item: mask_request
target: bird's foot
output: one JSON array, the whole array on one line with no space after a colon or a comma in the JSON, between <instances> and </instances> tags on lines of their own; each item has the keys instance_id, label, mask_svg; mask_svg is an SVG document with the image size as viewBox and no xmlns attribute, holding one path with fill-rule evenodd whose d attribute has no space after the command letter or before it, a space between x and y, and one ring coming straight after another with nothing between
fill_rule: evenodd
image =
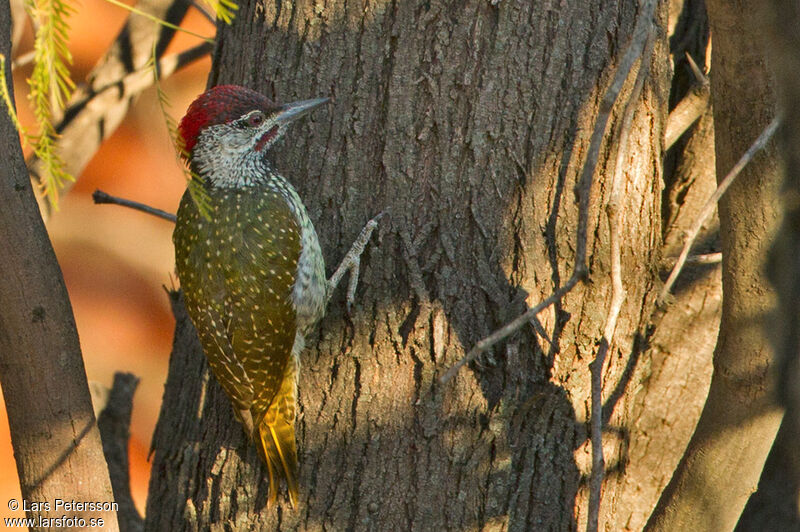
<instances>
[{"instance_id":1,"label":"bird's foot","mask_svg":"<svg viewBox=\"0 0 800 532\"><path fill-rule=\"evenodd\" d=\"M327 292L328 300L346 272L350 270L350 276L346 296L346 306L348 314L350 314L354 300L360 272L360 259L373 232L377 228L379 220L388 213L382 212L373 218L365 225L334 273L328 281L328 288Z\"/></svg>"}]
</instances>

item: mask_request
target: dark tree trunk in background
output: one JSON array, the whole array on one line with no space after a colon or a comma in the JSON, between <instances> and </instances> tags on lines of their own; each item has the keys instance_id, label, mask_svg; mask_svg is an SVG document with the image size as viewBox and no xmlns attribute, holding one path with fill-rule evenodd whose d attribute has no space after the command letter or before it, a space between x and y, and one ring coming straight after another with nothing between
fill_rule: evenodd
<instances>
[{"instance_id":1,"label":"dark tree trunk in background","mask_svg":"<svg viewBox=\"0 0 800 532\"><path fill-rule=\"evenodd\" d=\"M776 406L772 354L763 325L774 304L774 296L764 275L763 265L778 218L779 159L773 143L754 158L721 200L719 206L723 263L722 273L724 300L719 337L714 355L714 373L704 409L687 451L648 524L648 530L679 530L706 531L733 530L750 496L754 492L770 449L781 422L782 410ZM717 176L720 181L776 115L773 82L766 68L763 36L765 29L760 18L760 2L727 2L715 0L708 2L709 18L714 39L714 67L712 71Z\"/></svg>"},{"instance_id":2,"label":"dark tree trunk in background","mask_svg":"<svg viewBox=\"0 0 800 532\"><path fill-rule=\"evenodd\" d=\"M788 0L774 0L766 3L767 51L771 70L774 74L784 120L781 134L785 171L781 192L784 220L773 241L766 269L777 296L777 309L770 320L767 330L776 353L775 365L779 400L786 409L786 413L760 479L757 493L749 500L737 532L757 531L764 529L800 530L800 514L797 503L800 492L800 454L797 449L800 435L800 319L800 204L795 199L800 191L800 108L795 104L800 98L800 34L796 31L800 23L800 4Z\"/></svg>"},{"instance_id":3,"label":"dark tree trunk in background","mask_svg":"<svg viewBox=\"0 0 800 532\"><path fill-rule=\"evenodd\" d=\"M605 323L611 291L608 223L604 211L611 175L621 172L624 302L604 374L606 480L600 521L612 530L640 530L682 454L705 398L713 336L698 343L686 331L715 327L719 306L717 277L699 276L711 293L685 288L653 330L649 329L663 255L662 198L662 138L668 107L670 71L666 38L666 4L659 9L654 55L645 59L651 70L636 108L629 144L621 148L616 141L622 106L612 116L595 179L589 221L590 280L540 316L549 341L527 327L443 387L436 379L481 338L553 292L572 274L578 213L574 190L602 96L631 37L638 1L574 0L560 3L431 1L339 3L332 7L302 0L294 3L243 1L232 26L221 26L211 83L241 83L275 95L280 102L331 94L334 104L297 124L273 154L277 168L297 186L317 227L331 271L369 217L388 212L365 255L355 309L350 318L343 314L343 295L338 293L304 354L299 386L302 405L297 427L301 473L301 508L266 508L265 472L208 367L176 295L177 331L161 415L154 439L154 459L146 527L150 530L242 529L423 530L572 530L585 523L588 465L589 368ZM632 87L633 74L619 97L623 106ZM617 149L625 149L622 168L615 168Z\"/></svg>"}]
</instances>

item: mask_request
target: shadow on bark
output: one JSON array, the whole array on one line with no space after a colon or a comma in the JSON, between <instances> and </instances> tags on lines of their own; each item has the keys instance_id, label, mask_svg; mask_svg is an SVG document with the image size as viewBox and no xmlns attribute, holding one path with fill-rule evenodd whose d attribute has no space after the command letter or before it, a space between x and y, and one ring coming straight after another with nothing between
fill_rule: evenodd
<instances>
[{"instance_id":1,"label":"shadow on bark","mask_svg":"<svg viewBox=\"0 0 800 532\"><path fill-rule=\"evenodd\" d=\"M793 417L785 416L762 472L757 491L751 496L736 527L735 532L758 532L766 530L800 530L800 514L798 514L797 501L800 494L800 458L797 452L797 443L800 439L800 427L793 426Z\"/></svg>"},{"instance_id":2,"label":"shadow on bark","mask_svg":"<svg viewBox=\"0 0 800 532\"><path fill-rule=\"evenodd\" d=\"M443 523L459 523L459 529L503 522L510 508L538 508L547 504L554 512L569 513L580 481L569 443L577 438L563 436L578 430L563 390L549 384L539 385L506 423L484 417L483 431L492 439L506 436L513 453L501 460L502 468L482 472L489 454L501 451L492 442L461 455L453 445L461 431L472 431L472 420L441 415L443 395L423 397L414 420L388 413L379 432L367 431L353 438L326 435L322 446L301 447L301 485L311 489L301 494L300 511L287 513L285 504L265 513L267 498L266 470L235 418L228 399L210 372L194 329L185 312L180 292L171 292L170 297L177 322L175 340L162 409L152 445L153 463L145 530L191 530L201 523L213 527L267 529L274 526L283 528L328 527L339 530L385 530L387 526L409 527L438 520L426 513L441 513ZM376 453L377 440L388 441L402 456L393 455L377 483L374 474L366 478L357 462L337 476L326 476L326 470L337 467L341 459L349 462L361 452ZM401 491L409 474L424 491L439 491L448 503L419 500L414 494ZM467 492L459 482L438 484L438 480L458 480L454 472L477 473L486 482L485 489ZM509 517L519 529L535 527L537 520L558 518L539 514ZM301 440L310 428L306 410L301 410L298 427ZM422 434L426 445L419 448L408 433ZM417 507L418 515L405 515L412 503ZM536 459L536 470L523 464ZM196 415L185 415L188 406Z\"/></svg>"},{"instance_id":3,"label":"shadow on bark","mask_svg":"<svg viewBox=\"0 0 800 532\"><path fill-rule=\"evenodd\" d=\"M581 168L600 93L613 75L614 60L629 40L638 3L631 0L619 5L578 2L561 12L545 12L525 3L470 2L457 8L444 2L373 4L355 14L337 5L312 13L303 5L243 2L233 25L221 27L210 84L239 83L263 90L273 78L280 101L330 94L335 99L331 109L297 125L273 154L276 166L296 185L314 220L327 258L339 257L366 220L388 208L391 219L380 227L363 260L359 302L351 321L342 315L342 294L336 294L319 329L308 339L300 379L301 412L298 421L302 490L300 511L262 510L266 497L262 466L213 378L177 295L172 296L178 324L161 413L153 440L154 459L146 523L147 530L216 529L282 529L326 528L338 530L445 529L573 530L578 527L582 473L574 455L587 438L584 421L575 411L589 391L589 364L602 330L608 293L608 259L602 251L589 258L597 282L575 290L552 312L540 316L551 343L524 330L442 388L435 385L438 376L483 337L553 291L572 270L577 212L572 189ZM631 281L616 344L607 387L619 389L608 406L609 415L634 376L637 357L626 352L652 302L660 230L659 139L667 104L666 49L660 41L635 128L644 145L632 158L625 234L636 253L626 250L623 262ZM589 232L591 251L608 249L602 176L613 171L613 123L597 175ZM608 429L612 438L628 439L625 424ZM610 467L623 467L624 456L609 457Z\"/></svg>"}]
</instances>

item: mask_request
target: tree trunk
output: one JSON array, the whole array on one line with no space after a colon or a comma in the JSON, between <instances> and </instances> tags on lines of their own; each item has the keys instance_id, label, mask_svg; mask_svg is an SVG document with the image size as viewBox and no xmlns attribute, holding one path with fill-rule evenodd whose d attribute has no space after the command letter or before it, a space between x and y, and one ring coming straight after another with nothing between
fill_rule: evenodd
<instances>
[{"instance_id":1,"label":"tree trunk","mask_svg":"<svg viewBox=\"0 0 800 532\"><path fill-rule=\"evenodd\" d=\"M800 34L796 31L800 21L800 5L790 0L775 0L766 3L768 54L770 66L775 75L784 120L781 135L785 173L781 191L783 221L773 241L766 269L777 296L776 311L771 318L767 329L775 351L775 361L779 401L786 409L785 416L759 482L758 490L750 500L736 532L757 531L766 526L776 530L800 530L800 514L797 503L800 492L800 455L797 451L797 443L800 438L800 333L800 263L797 259L800 254L800 204L794 200L800 192L800 109L796 104L800 96Z\"/></svg>"},{"instance_id":2,"label":"tree trunk","mask_svg":"<svg viewBox=\"0 0 800 532\"><path fill-rule=\"evenodd\" d=\"M85 523L84 528L101 523L105 530L118 530L116 511L102 504L99 510L66 508L57 504L57 500L109 503L114 501L109 476L93 411L75 323L63 278L37 206L23 157L18 135L5 104L1 104L0 117L0 215L0 367L0 374L23 501L3 501L12 512L24 511L34 524L27 526L36 531ZM6 58L4 82L11 79L11 13L8 0L0 3L0 53ZM13 90L9 83L10 100L13 105Z\"/></svg>"},{"instance_id":3,"label":"tree trunk","mask_svg":"<svg viewBox=\"0 0 800 532\"><path fill-rule=\"evenodd\" d=\"M641 531L665 485L669 482L696 424L706 398L712 372L712 355L718 334L722 302L720 264L687 264L672 291L671 300L663 313L661 308L648 327L647 348L630 381L639 387L625 424L627 451L617 473L609 480L619 484L620 495L610 499L606 510L608 529L615 531ZM713 118L710 107L664 156L664 190L662 195L663 259L660 267L662 278L666 278L683 246L688 232L697 220L704 205L716 188ZM678 11L670 14L670 25L676 24L670 37L672 58L675 64L670 95L671 118L674 110L699 84L684 58L688 52L702 67L708 44L707 22L703 0L686 0ZM719 221L716 215L706 222L692 251L692 255L719 252Z\"/></svg>"},{"instance_id":4,"label":"tree trunk","mask_svg":"<svg viewBox=\"0 0 800 532\"><path fill-rule=\"evenodd\" d=\"M599 102L630 39L639 2L580 0L546 6L523 2L415 2L327 4L243 1L233 25L220 27L211 84L236 83L264 90L272 80L279 102L330 95L335 103L296 126L272 155L278 169L296 185L314 220L331 269L367 220L382 210L389 212L365 254L353 316L344 316L342 294L337 294L304 355L300 379L301 409L297 427L301 474L301 508L267 508L264 470L215 380L209 374L193 329L175 295L176 337L160 420L152 443L155 454L146 522L147 530L245 529L424 530L466 529L573 530L585 521L590 383L589 368L604 327L611 292L608 224L602 206L608 201L608 179L618 171L622 180L622 269L626 294L604 376L605 451L608 470L601 519L609 529L640 528L688 441L705 387L689 377L693 369L708 364L687 346L686 334L674 334L700 316L713 322L715 303L684 301L656 350L649 349L651 315L660 284L658 273L662 252L662 141L670 79L665 34L666 4L660 6L654 55L645 58L651 71L636 107L629 145L620 147L615 133L636 72L629 77L607 132L595 180L589 216L589 280L539 317L547 339L526 328L442 387L436 380L480 339L552 293L568 279L574 266L578 209L573 190L584 161ZM627 460L651 454L665 458L626 475ZM665 407L663 397L696 405L683 412ZM614 167L618 149L625 149L622 168Z\"/></svg>"},{"instance_id":5,"label":"tree trunk","mask_svg":"<svg viewBox=\"0 0 800 532\"><path fill-rule=\"evenodd\" d=\"M719 203L720 231L724 259L722 273L724 299L719 337L714 356L714 372L708 397L696 431L680 464L648 524L647 530L725 531L734 529L749 497L755 490L770 448L780 425L782 412L775 404L771 350L761 326L773 304L774 296L763 273L763 265L771 236L777 224L779 166L773 146L750 162ZM758 2L708 2L715 54L712 83L714 110L717 177L721 180L775 116L772 84L760 46L764 29L758 22Z\"/></svg>"}]
</instances>

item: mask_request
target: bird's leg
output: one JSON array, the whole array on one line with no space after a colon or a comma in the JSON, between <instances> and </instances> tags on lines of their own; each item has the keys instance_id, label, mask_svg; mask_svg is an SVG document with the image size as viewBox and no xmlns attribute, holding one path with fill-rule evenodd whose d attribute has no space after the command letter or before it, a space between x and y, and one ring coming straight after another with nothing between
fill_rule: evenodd
<instances>
[{"instance_id":1,"label":"bird's leg","mask_svg":"<svg viewBox=\"0 0 800 532\"><path fill-rule=\"evenodd\" d=\"M331 277L328 281L326 305L335 289L343 276L347 271L351 271L348 285L346 299L347 311L350 312L354 299L359 276L360 258L373 232L378 225L378 221L387 213L384 212L379 214L372 219L365 225L347 253Z\"/></svg>"}]
</instances>

